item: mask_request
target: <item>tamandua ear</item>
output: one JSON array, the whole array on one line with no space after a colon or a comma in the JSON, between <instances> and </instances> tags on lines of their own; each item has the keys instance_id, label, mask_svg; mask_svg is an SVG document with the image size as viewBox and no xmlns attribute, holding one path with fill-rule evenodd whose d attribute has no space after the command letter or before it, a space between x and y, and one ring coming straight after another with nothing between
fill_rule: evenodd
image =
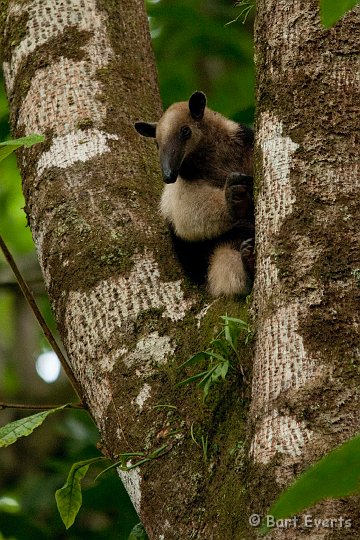
<instances>
[{"instance_id":1,"label":"tamandua ear","mask_svg":"<svg viewBox=\"0 0 360 540\"><path fill-rule=\"evenodd\" d=\"M156 128L157 124L155 123L137 122L133 125L138 133L145 137L150 137L155 138L156 136Z\"/></svg>"},{"instance_id":2,"label":"tamandua ear","mask_svg":"<svg viewBox=\"0 0 360 540\"><path fill-rule=\"evenodd\" d=\"M200 120L203 118L205 106L206 106L206 96L203 92L199 91L197 91L193 93L189 99L189 108L191 115L194 120Z\"/></svg>"}]
</instances>

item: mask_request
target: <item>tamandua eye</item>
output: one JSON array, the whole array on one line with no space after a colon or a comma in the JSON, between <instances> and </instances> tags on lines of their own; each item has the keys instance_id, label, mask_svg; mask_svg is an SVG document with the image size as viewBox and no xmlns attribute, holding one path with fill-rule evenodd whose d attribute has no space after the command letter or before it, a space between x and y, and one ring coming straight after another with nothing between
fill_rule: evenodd
<instances>
[{"instance_id":1,"label":"tamandua eye","mask_svg":"<svg viewBox=\"0 0 360 540\"><path fill-rule=\"evenodd\" d=\"M191 135L191 128L188 126L182 126L180 129L180 138L183 140L189 139Z\"/></svg>"}]
</instances>

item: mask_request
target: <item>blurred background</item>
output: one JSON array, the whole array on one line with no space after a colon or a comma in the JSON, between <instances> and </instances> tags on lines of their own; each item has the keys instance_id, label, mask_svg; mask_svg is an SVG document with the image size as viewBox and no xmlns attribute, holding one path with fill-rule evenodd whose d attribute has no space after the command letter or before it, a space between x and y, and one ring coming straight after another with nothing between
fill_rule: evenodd
<instances>
[{"instance_id":1,"label":"blurred background","mask_svg":"<svg viewBox=\"0 0 360 540\"><path fill-rule=\"evenodd\" d=\"M54 496L55 490L63 485L72 463L97 455L98 432L84 411L66 410L51 416L29 437L20 439L16 444L0 449L0 540L16 540L107 539L127 540L130 530L139 520L115 472L111 471L94 483L96 468L83 480L83 505L73 527L66 531L58 515ZM254 8L247 12L248 1L235 6L231 0L146 0L152 39L158 67L160 89L164 108L176 101L186 100L194 90L202 90L207 94L209 107L237 121L252 125L254 112L253 24ZM71 388L60 368L58 361L39 329L37 322L22 296L9 267L0 252L0 402L23 403L64 403L75 399ZM30 287L51 329L56 332L37 261L31 236L23 210L24 202L21 190L21 182L14 155L0 163L0 231ZM0 94L0 142L9 138L8 111L2 80ZM34 412L11 409L0 409L0 426Z\"/></svg>"}]
</instances>

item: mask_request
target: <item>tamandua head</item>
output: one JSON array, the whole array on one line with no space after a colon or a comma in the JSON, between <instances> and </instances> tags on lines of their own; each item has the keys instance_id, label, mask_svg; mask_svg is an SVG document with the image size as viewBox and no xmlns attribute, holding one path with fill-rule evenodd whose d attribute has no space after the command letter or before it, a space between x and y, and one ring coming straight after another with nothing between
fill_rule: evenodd
<instances>
[{"instance_id":1,"label":"tamandua head","mask_svg":"<svg viewBox=\"0 0 360 540\"><path fill-rule=\"evenodd\" d=\"M157 123L135 122L135 128L142 136L155 138L159 151L161 167L164 181L169 184L175 182L178 176L181 165L186 156L195 150L203 136L200 123L204 116L206 104L206 97L203 92L197 91L191 95L188 102L179 102L174 104L169 107Z\"/></svg>"}]
</instances>

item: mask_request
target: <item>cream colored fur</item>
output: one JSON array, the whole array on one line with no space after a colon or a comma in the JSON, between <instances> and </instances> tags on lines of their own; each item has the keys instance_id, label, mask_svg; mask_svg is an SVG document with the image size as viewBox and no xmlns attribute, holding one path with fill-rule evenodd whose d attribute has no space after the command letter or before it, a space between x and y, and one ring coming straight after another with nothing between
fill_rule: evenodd
<instances>
[{"instance_id":1,"label":"cream colored fur","mask_svg":"<svg viewBox=\"0 0 360 540\"><path fill-rule=\"evenodd\" d=\"M194 241L214 238L230 230L232 223L227 208L224 190L207 184L202 181L197 181L187 182L179 176L175 183L166 185L163 191L160 204L160 209L164 218L173 225L176 234L185 240Z\"/></svg>"},{"instance_id":2,"label":"cream colored fur","mask_svg":"<svg viewBox=\"0 0 360 540\"><path fill-rule=\"evenodd\" d=\"M230 296L238 294L248 294L250 291L246 271L242 261L240 252L231 247L228 243L216 248L211 258L208 274L208 288L211 295L215 297L222 296Z\"/></svg>"}]
</instances>

